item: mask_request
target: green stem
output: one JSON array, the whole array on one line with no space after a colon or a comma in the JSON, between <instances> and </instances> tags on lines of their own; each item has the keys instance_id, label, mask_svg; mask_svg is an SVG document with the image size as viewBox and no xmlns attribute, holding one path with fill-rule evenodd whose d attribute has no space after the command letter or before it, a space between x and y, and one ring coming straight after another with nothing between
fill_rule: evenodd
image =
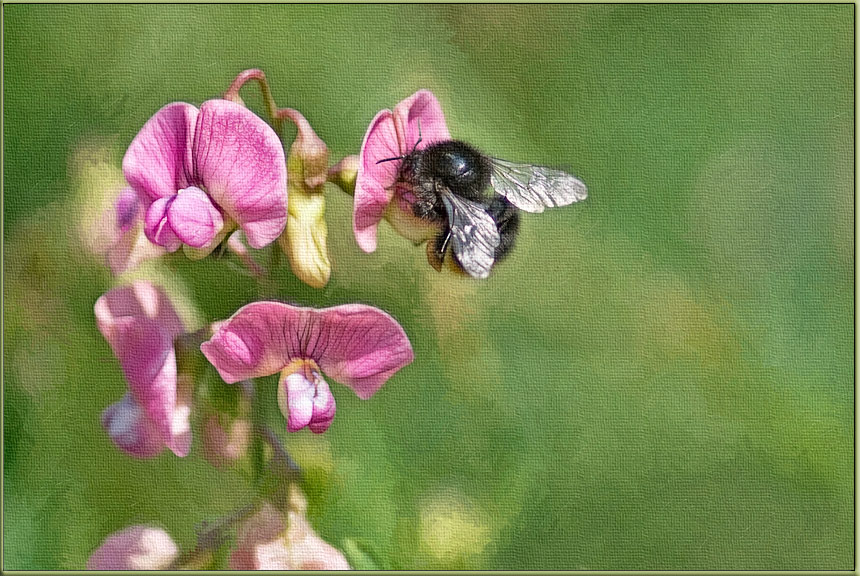
<instances>
[{"instance_id":1,"label":"green stem","mask_svg":"<svg viewBox=\"0 0 860 576\"><path fill-rule=\"evenodd\" d=\"M264 72L258 69L249 69L240 73L232 83L224 95L224 98L236 102L238 98L239 91L244 84L250 80L255 80L259 84L269 117L272 121L273 127L280 138L282 133L283 119L279 118L277 113L278 109L272 94Z\"/></svg>"},{"instance_id":2,"label":"green stem","mask_svg":"<svg viewBox=\"0 0 860 576\"><path fill-rule=\"evenodd\" d=\"M229 532L235 524L250 515L257 508L252 503L238 509L229 515L212 523L203 523L198 530L197 542L195 548L184 553L168 567L168 570L189 569L202 569L211 559L212 555L226 540Z\"/></svg>"}]
</instances>

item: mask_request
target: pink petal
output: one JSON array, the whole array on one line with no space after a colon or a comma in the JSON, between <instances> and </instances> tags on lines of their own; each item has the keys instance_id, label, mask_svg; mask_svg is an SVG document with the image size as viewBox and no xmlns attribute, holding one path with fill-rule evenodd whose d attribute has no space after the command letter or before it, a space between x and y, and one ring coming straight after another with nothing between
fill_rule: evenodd
<instances>
[{"instance_id":1,"label":"pink petal","mask_svg":"<svg viewBox=\"0 0 860 576\"><path fill-rule=\"evenodd\" d=\"M309 381L300 373L295 373L289 375L279 383L278 398L281 411L287 419L289 432L294 432L303 428L311 422L313 416L314 406L315 387L314 383Z\"/></svg>"},{"instance_id":2,"label":"pink petal","mask_svg":"<svg viewBox=\"0 0 860 576\"><path fill-rule=\"evenodd\" d=\"M204 191L196 187L190 187L180 191L167 210L167 217L169 226L183 243L195 248L201 248L209 244L221 230L224 224L221 214Z\"/></svg>"},{"instance_id":3,"label":"pink petal","mask_svg":"<svg viewBox=\"0 0 860 576\"><path fill-rule=\"evenodd\" d=\"M278 390L278 402L282 413L287 419L288 428L289 432L295 432L307 426L315 433L319 434L327 430L333 420L336 410L335 400L330 390L328 383L317 374L313 374L313 382L307 379L302 371L282 376Z\"/></svg>"},{"instance_id":4,"label":"pink petal","mask_svg":"<svg viewBox=\"0 0 860 576\"><path fill-rule=\"evenodd\" d=\"M102 414L102 424L113 442L121 449L130 455L137 458L151 458L156 456L164 450L165 444L157 426L146 416L143 409L130 394L126 394L121 401L111 405Z\"/></svg>"},{"instance_id":5,"label":"pink petal","mask_svg":"<svg viewBox=\"0 0 860 576\"><path fill-rule=\"evenodd\" d=\"M189 407L177 402L177 370L173 341L176 336L184 331L181 321L163 291L146 282L137 282L132 285L115 289L100 297L95 306L95 312L99 329L109 343L123 370L135 403L140 406L146 419L151 422L170 449L180 456L187 455L190 445Z\"/></svg>"},{"instance_id":6,"label":"pink petal","mask_svg":"<svg viewBox=\"0 0 860 576\"><path fill-rule=\"evenodd\" d=\"M303 358L301 330L311 309L295 307L278 302L264 301L249 304L239 309L232 317L213 326L214 333L210 340L201 345L202 352L218 371L225 383L234 383L243 379L266 376L279 372L289 363L290 358Z\"/></svg>"},{"instance_id":7,"label":"pink petal","mask_svg":"<svg viewBox=\"0 0 860 576\"><path fill-rule=\"evenodd\" d=\"M286 547L283 538L287 530L286 521L283 515L268 502L264 502L258 511L252 516L241 524L237 530L236 543L229 560L229 569L234 570L290 570L289 553Z\"/></svg>"},{"instance_id":8,"label":"pink petal","mask_svg":"<svg viewBox=\"0 0 860 576\"><path fill-rule=\"evenodd\" d=\"M123 160L123 171L127 181L139 194L144 195L150 201L174 194L191 183L189 179L192 173L191 145L193 140L198 111L194 106L179 101L165 106L149 119L131 143Z\"/></svg>"},{"instance_id":9,"label":"pink petal","mask_svg":"<svg viewBox=\"0 0 860 576\"><path fill-rule=\"evenodd\" d=\"M388 110L380 111L370 124L364 139L359 156L359 167L355 186L353 224L354 234L359 247L366 252L375 252L378 225L391 201L402 161L396 160L377 163L381 160L409 154L415 149L421 150L434 142L451 140L440 104L431 91L421 90L399 103L392 112ZM422 140L419 145L419 131Z\"/></svg>"},{"instance_id":10,"label":"pink petal","mask_svg":"<svg viewBox=\"0 0 860 576\"><path fill-rule=\"evenodd\" d=\"M317 375L316 384L316 390L313 402L313 417L308 425L309 429L314 433L319 434L324 432L330 427L336 412L336 407L335 400L326 381Z\"/></svg>"},{"instance_id":11,"label":"pink petal","mask_svg":"<svg viewBox=\"0 0 860 576\"><path fill-rule=\"evenodd\" d=\"M175 195L160 198L151 204L147 210L145 218L145 234L150 241L154 244L163 247L169 252L174 252L181 247L182 242L171 227L168 218L169 209L176 198Z\"/></svg>"},{"instance_id":12,"label":"pink petal","mask_svg":"<svg viewBox=\"0 0 860 576\"><path fill-rule=\"evenodd\" d=\"M141 203L136 192L131 187L126 187L120 194L115 204L116 214L116 225L119 231L124 232L128 231L137 220L141 207Z\"/></svg>"},{"instance_id":13,"label":"pink petal","mask_svg":"<svg viewBox=\"0 0 860 576\"><path fill-rule=\"evenodd\" d=\"M321 343L313 350L315 359L324 373L332 379L349 387L362 399L370 398L395 372L412 362L414 356L409 340L403 329L395 319L386 313L373 307L360 304L349 304L320 310L318 328Z\"/></svg>"},{"instance_id":14,"label":"pink petal","mask_svg":"<svg viewBox=\"0 0 860 576\"><path fill-rule=\"evenodd\" d=\"M355 238L360 248L369 253L376 250L377 227L393 194L393 186L399 172L401 161L397 160L376 164L380 160L399 156L403 154L398 141L393 116L390 110L381 110L372 121L365 136L359 155L359 166L355 184L353 224Z\"/></svg>"},{"instance_id":15,"label":"pink petal","mask_svg":"<svg viewBox=\"0 0 860 576\"><path fill-rule=\"evenodd\" d=\"M417 147L420 151L435 142L451 140L441 106L432 92L425 90L420 90L399 103L395 108L393 116L399 141L404 154L411 152L418 141L420 132L421 142Z\"/></svg>"},{"instance_id":16,"label":"pink petal","mask_svg":"<svg viewBox=\"0 0 860 576\"><path fill-rule=\"evenodd\" d=\"M107 537L99 548L95 550L89 559L86 566L88 570L162 570L170 566L179 553L178 547L171 537L162 529L149 526L136 525L126 528Z\"/></svg>"},{"instance_id":17,"label":"pink petal","mask_svg":"<svg viewBox=\"0 0 860 576\"><path fill-rule=\"evenodd\" d=\"M359 304L346 305L320 310L296 307L278 302L267 301L248 304L239 310L228 320L220 324L210 340L201 344L201 350L226 382L231 383L247 378L266 376L280 371L294 358L314 359L324 372L337 381L351 387L360 398L368 398L395 372L412 361L413 353L408 338L398 323L389 315L375 308Z\"/></svg>"},{"instance_id":18,"label":"pink petal","mask_svg":"<svg viewBox=\"0 0 860 576\"><path fill-rule=\"evenodd\" d=\"M137 403L142 407L147 418L151 420L165 439L172 438L172 424L176 408L177 384L176 360L172 339L157 323L149 319L129 319L117 325L114 351L122 367L132 395Z\"/></svg>"},{"instance_id":19,"label":"pink petal","mask_svg":"<svg viewBox=\"0 0 860 576\"><path fill-rule=\"evenodd\" d=\"M202 184L212 199L238 223L252 247L259 249L274 241L283 232L287 219L287 172L282 144L272 128L265 122L243 106L226 100L209 100L202 105L198 116L193 151L197 183Z\"/></svg>"},{"instance_id":20,"label":"pink petal","mask_svg":"<svg viewBox=\"0 0 860 576\"><path fill-rule=\"evenodd\" d=\"M145 260L158 257L166 253L165 249L150 242L143 233L142 222L138 222L128 230L122 233L109 248L106 257L108 265L114 275L119 275L128 270L132 269Z\"/></svg>"},{"instance_id":21,"label":"pink petal","mask_svg":"<svg viewBox=\"0 0 860 576\"><path fill-rule=\"evenodd\" d=\"M115 328L118 322L127 322L126 318L147 318L153 320L173 338L185 331L182 322L164 290L145 281L137 281L132 284L112 289L100 297L96 302L94 310L99 330L112 347L115 347Z\"/></svg>"}]
</instances>

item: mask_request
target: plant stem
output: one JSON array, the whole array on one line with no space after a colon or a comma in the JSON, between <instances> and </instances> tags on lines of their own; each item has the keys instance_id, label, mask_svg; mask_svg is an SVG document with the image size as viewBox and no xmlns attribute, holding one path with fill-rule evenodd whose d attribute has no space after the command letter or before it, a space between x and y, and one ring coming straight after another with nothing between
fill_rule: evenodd
<instances>
[{"instance_id":1,"label":"plant stem","mask_svg":"<svg viewBox=\"0 0 860 576\"><path fill-rule=\"evenodd\" d=\"M235 524L251 514L255 509L255 505L249 504L238 509L229 515L212 523L204 522L198 530L197 542L195 548L184 553L168 567L168 570L189 569L198 569L211 559L211 555L224 543L228 536L228 532Z\"/></svg>"}]
</instances>

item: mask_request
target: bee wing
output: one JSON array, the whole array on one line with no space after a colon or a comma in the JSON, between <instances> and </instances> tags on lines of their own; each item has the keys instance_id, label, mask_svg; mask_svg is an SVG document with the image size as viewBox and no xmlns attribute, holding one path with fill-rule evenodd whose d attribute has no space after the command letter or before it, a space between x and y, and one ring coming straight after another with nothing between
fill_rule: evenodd
<instances>
[{"instance_id":1,"label":"bee wing","mask_svg":"<svg viewBox=\"0 0 860 576\"><path fill-rule=\"evenodd\" d=\"M506 198L515 206L523 211L535 213L543 212L546 207L564 206L587 198L587 189L584 183L566 172L542 166L515 163L493 158L492 161L491 184L496 193Z\"/></svg>"},{"instance_id":2,"label":"bee wing","mask_svg":"<svg viewBox=\"0 0 860 576\"><path fill-rule=\"evenodd\" d=\"M449 224L452 236L453 249L459 263L468 274L476 278L486 278L489 274L494 262L495 248L500 244L500 236L495 222L481 205L448 192L440 194L447 211Z\"/></svg>"}]
</instances>

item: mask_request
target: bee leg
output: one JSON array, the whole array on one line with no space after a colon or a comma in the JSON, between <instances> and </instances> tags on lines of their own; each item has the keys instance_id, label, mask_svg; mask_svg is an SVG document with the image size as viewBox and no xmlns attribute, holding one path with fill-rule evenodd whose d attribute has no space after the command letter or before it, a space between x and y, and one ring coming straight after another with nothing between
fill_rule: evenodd
<instances>
[{"instance_id":1,"label":"bee leg","mask_svg":"<svg viewBox=\"0 0 860 576\"><path fill-rule=\"evenodd\" d=\"M448 244L451 237L451 232L449 228L447 232L443 232L431 241L427 243L427 248L426 250L428 263L438 272L441 272L444 262Z\"/></svg>"},{"instance_id":2,"label":"bee leg","mask_svg":"<svg viewBox=\"0 0 860 576\"><path fill-rule=\"evenodd\" d=\"M450 227L444 237L441 246L438 246L438 239L436 248L440 262L444 262L445 255L452 235Z\"/></svg>"}]
</instances>

